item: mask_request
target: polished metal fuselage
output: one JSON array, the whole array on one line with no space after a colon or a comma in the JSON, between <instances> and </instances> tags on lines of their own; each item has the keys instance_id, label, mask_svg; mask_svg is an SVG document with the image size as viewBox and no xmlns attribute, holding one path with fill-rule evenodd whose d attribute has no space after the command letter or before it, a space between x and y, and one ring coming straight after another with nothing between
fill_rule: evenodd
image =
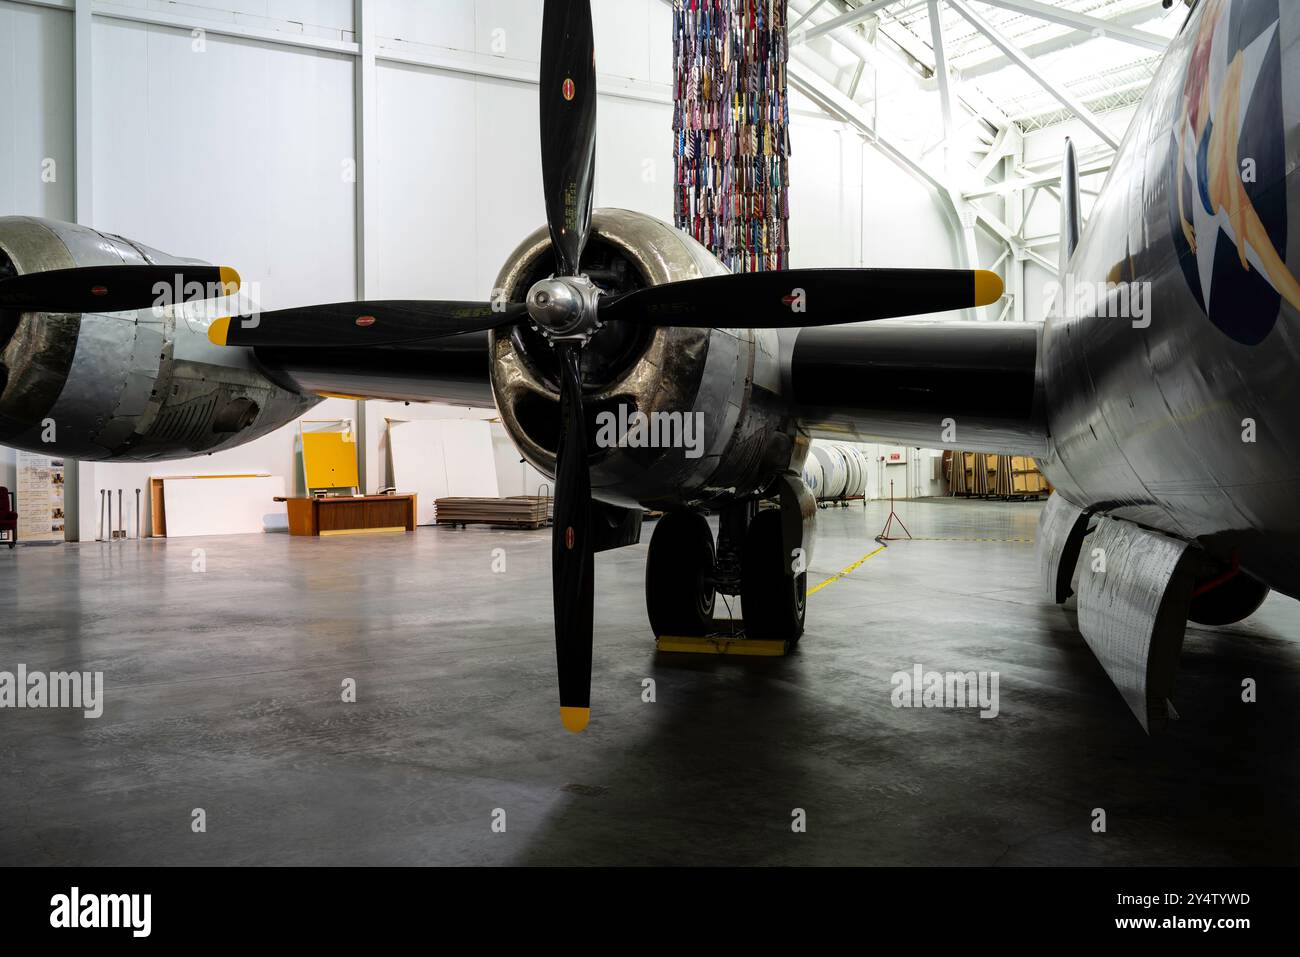
<instances>
[{"instance_id":1,"label":"polished metal fuselage","mask_svg":"<svg viewBox=\"0 0 1300 957\"><path fill-rule=\"evenodd\" d=\"M1300 322L1292 276L1300 274L1300 242L1288 242L1287 224L1299 224L1300 100L1300 5L1274 0L1205 1L1197 7L1167 53L1123 141L1062 284L1062 298L1086 284L1111 284L1114 297L1125 284L1146 298L1139 318L1131 303L1126 316L1115 299L1093 309L1056 308L1047 320L1040 362L1046 398L1050 451L1040 465L1068 501L1196 542L1225 563L1238 558L1242 568L1278 590L1300 597Z\"/></svg>"}]
</instances>

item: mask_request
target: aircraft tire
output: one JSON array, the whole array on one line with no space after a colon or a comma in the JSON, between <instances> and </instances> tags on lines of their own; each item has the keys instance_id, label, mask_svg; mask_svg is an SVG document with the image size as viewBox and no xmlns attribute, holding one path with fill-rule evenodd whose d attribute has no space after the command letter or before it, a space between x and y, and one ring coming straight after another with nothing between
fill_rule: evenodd
<instances>
[{"instance_id":1,"label":"aircraft tire","mask_svg":"<svg viewBox=\"0 0 1300 957\"><path fill-rule=\"evenodd\" d=\"M1236 623L1250 616L1260 607L1270 591L1269 587L1245 574L1239 574L1207 592L1192 598L1188 613L1188 621L1203 625L1218 626Z\"/></svg>"},{"instance_id":2,"label":"aircraft tire","mask_svg":"<svg viewBox=\"0 0 1300 957\"><path fill-rule=\"evenodd\" d=\"M696 636L706 634L712 627L715 591L709 580L714 570L715 554L712 532L703 516L694 512L671 512L659 519L651 537L646 568L646 603L652 630L656 636Z\"/></svg>"},{"instance_id":3,"label":"aircraft tire","mask_svg":"<svg viewBox=\"0 0 1300 957\"><path fill-rule=\"evenodd\" d=\"M780 509L769 509L758 513L751 522L747 532L742 553L741 574L742 610L747 637L762 640L782 640L794 645L802 635L805 625L807 572L794 576L788 574L787 563L790 559L785 553Z\"/></svg>"}]
</instances>

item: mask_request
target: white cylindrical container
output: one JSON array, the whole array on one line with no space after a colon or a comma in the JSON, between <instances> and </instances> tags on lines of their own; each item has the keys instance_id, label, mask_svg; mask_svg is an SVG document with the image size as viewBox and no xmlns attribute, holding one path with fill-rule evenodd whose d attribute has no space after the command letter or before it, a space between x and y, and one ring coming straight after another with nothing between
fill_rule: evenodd
<instances>
[{"instance_id":1,"label":"white cylindrical container","mask_svg":"<svg viewBox=\"0 0 1300 957\"><path fill-rule=\"evenodd\" d=\"M814 446L812 452L819 460L823 469L822 499L835 499L842 495L848 479L847 459L837 446Z\"/></svg>"},{"instance_id":2,"label":"white cylindrical container","mask_svg":"<svg viewBox=\"0 0 1300 957\"><path fill-rule=\"evenodd\" d=\"M868 454L867 450L859 446L855 448L855 452L859 460L862 472L861 488L859 493L865 498L868 492L871 470L874 464L872 457Z\"/></svg>"},{"instance_id":3,"label":"white cylindrical container","mask_svg":"<svg viewBox=\"0 0 1300 957\"><path fill-rule=\"evenodd\" d=\"M820 459L810 451L804 463L802 474L804 483L815 498L821 498L822 488L824 484L824 469Z\"/></svg>"},{"instance_id":4,"label":"white cylindrical container","mask_svg":"<svg viewBox=\"0 0 1300 957\"><path fill-rule=\"evenodd\" d=\"M847 479L843 494L845 498L863 495L863 485L865 476L863 462L855 446L845 444L838 446L845 458L847 469Z\"/></svg>"}]
</instances>

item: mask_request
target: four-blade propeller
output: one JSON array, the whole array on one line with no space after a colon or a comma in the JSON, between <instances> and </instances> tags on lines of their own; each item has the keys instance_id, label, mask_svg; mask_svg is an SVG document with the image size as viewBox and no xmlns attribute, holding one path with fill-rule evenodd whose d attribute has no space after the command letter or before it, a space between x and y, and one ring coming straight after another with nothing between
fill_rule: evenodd
<instances>
[{"instance_id":1,"label":"four-blade propeller","mask_svg":"<svg viewBox=\"0 0 1300 957\"><path fill-rule=\"evenodd\" d=\"M529 317L556 350L561 375L552 552L555 637L562 721L570 731L582 731L589 721L594 599L594 550L591 491L581 369L581 351L604 323L615 321L704 328L785 328L844 323L986 305L1002 296L1002 282L995 273L979 270L888 269L810 269L699 278L606 297L579 269L591 227L597 96L590 0L544 0L539 91L542 172L547 218L555 262L553 277L536 283L523 304L411 301L341 303L217 320L208 331L213 341L223 345L292 347L389 346L503 327Z\"/></svg>"}]
</instances>

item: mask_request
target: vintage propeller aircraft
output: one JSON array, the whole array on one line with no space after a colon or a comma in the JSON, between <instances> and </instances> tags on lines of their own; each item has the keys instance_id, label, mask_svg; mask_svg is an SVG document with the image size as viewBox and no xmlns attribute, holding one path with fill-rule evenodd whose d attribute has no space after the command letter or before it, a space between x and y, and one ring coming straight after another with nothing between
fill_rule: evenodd
<instances>
[{"instance_id":1,"label":"vintage propeller aircraft","mask_svg":"<svg viewBox=\"0 0 1300 957\"><path fill-rule=\"evenodd\" d=\"M733 275L691 237L639 212L592 209L597 97L589 0L545 0L540 79L541 151L547 222L512 253L488 302L381 301L337 303L190 322L156 306L156 286L230 291L237 276L82 227L27 218L0 218L0 442L43 451L42 422L56 420L61 454L84 459L148 459L215 451L258 437L298 417L324 393L495 407L524 458L556 481L552 558L559 697L564 727L579 732L589 723L595 552L639 542L643 506L666 510L650 539L646 599L655 634L700 634L709 628L716 594L740 594L748 634L796 641L802 633L816 503L799 476L813 436L1034 454L1057 489L1040 519L1039 556L1048 597L1066 600L1086 535L1094 544L1078 575L1079 628L1145 729L1163 726L1186 621L1225 623L1250 615L1271 588L1300 596L1300 453L1296 288L1286 253L1292 175L1300 148L1300 11L1272 0L1204 0L1189 15L1135 116L1085 231L1079 222L1077 172L1069 149L1063 179L1063 289L1100 288L1084 310L1063 296L1046 324L918 320L856 323L985 305L1002 296L1001 279L982 270L832 269ZM698 415L703 450L593 442L603 411ZM1117 316L1120 296L1148 289L1145 325ZM719 514L716 540L702 511ZM1247 157L1254 176L1237 175Z\"/></svg>"}]
</instances>

